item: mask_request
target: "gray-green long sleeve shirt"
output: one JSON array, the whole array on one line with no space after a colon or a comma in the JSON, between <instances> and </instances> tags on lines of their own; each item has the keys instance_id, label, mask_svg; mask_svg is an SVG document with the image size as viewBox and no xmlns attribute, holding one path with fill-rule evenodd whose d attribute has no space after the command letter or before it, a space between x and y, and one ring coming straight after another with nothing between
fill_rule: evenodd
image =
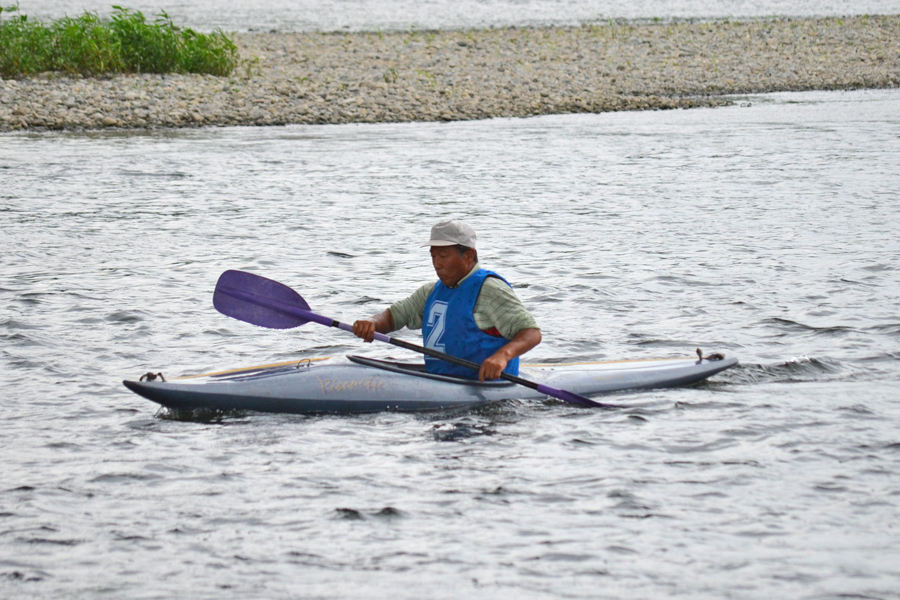
<instances>
[{"instance_id":1,"label":"gray-green long sleeve shirt","mask_svg":"<svg viewBox=\"0 0 900 600\"><path fill-rule=\"evenodd\" d=\"M535 320L509 286L502 280L495 277L487 277L484 282L474 307L474 320L479 329L487 331L493 327L506 339L513 339L520 330L531 328L539 329ZM412 329L422 329L426 300L433 290L436 282L432 282L417 289L413 294L389 307L393 318L395 331L405 327ZM482 267L477 263L472 270L460 283Z\"/></svg>"}]
</instances>

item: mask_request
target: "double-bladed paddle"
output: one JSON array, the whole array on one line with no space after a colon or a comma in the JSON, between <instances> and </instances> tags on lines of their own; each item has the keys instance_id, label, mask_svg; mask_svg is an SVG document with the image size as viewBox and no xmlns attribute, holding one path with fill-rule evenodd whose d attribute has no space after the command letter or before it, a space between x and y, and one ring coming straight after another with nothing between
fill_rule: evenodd
<instances>
[{"instance_id":1,"label":"double-bladed paddle","mask_svg":"<svg viewBox=\"0 0 900 600\"><path fill-rule=\"evenodd\" d=\"M304 299L293 289L283 284L248 272L228 270L220 276L215 289L213 300L214 307L221 313L239 320L263 327L278 329L289 329L311 322L352 332L352 326L312 312ZM502 379L530 388L563 401L588 407L603 408L619 408L618 406L597 402L584 396L523 379L503 372ZM391 337L380 333L375 333L374 339L478 371L481 367L477 363Z\"/></svg>"}]
</instances>

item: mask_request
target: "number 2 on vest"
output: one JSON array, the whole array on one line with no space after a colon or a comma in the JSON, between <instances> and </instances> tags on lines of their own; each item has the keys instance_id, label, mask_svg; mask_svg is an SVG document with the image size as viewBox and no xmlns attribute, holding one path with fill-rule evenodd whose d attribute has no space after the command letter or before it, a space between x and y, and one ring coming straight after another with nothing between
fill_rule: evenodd
<instances>
[{"instance_id":1,"label":"number 2 on vest","mask_svg":"<svg viewBox=\"0 0 900 600\"><path fill-rule=\"evenodd\" d=\"M432 306L428 316L428 326L432 329L425 342L424 346L444 353L445 347L441 340L445 330L445 317L448 306L446 302L436 301Z\"/></svg>"}]
</instances>

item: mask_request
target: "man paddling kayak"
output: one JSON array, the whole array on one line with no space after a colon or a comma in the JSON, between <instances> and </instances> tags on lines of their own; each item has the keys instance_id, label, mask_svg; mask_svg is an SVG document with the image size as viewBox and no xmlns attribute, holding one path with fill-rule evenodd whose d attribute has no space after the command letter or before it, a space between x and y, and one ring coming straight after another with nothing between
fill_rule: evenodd
<instances>
[{"instance_id":1,"label":"man paddling kayak","mask_svg":"<svg viewBox=\"0 0 900 600\"><path fill-rule=\"evenodd\" d=\"M353 325L353 333L368 342L372 342L375 332L386 334L404 327L423 330L424 346L481 364L477 377L480 381L498 379L502 372L518 376L519 357L541 342L541 333L533 317L522 304L507 281L495 273L480 267L475 246L476 234L472 227L458 220L440 222L432 228L429 243L432 262L439 280L422 286L410 296L369 319L357 320ZM426 356L425 363L428 372L467 378L476 378L472 370Z\"/></svg>"}]
</instances>

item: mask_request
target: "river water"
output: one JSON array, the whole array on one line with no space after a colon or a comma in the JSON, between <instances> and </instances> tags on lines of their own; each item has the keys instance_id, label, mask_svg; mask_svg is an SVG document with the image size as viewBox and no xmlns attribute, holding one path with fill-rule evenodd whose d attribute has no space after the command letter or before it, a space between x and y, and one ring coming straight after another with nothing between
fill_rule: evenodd
<instances>
[{"instance_id":1,"label":"river water","mask_svg":"<svg viewBox=\"0 0 900 600\"><path fill-rule=\"evenodd\" d=\"M337 31L476 28L499 26L569 25L613 19L755 18L777 16L800 17L900 13L900 0L294 0L287 2L275 0L132 0L122 5L144 12L148 16L157 15L161 6L178 23L204 31L220 28L226 31L312 31ZM112 0L19 0L22 13L45 19L79 15L87 9L105 15L111 12Z\"/></svg>"},{"instance_id":2,"label":"river water","mask_svg":"<svg viewBox=\"0 0 900 600\"><path fill-rule=\"evenodd\" d=\"M436 123L201 129L165 132L17 133L0 135L0 388L4 417L0 422L0 597L9 598L857 598L900 598L900 247L895 220L900 209L900 90L758 95L725 108ZM351 417L263 415L169 415L119 384L151 369L169 375L353 352L414 359L389 346L363 345L347 334L315 325L285 332L260 329L221 316L210 305L215 278L227 268L247 269L293 286L320 312L346 321L373 313L433 277L423 243L433 221L462 216L478 229L482 262L510 279L543 328L544 340L529 360L593 360L683 356L698 347L740 357L742 365L697 388L615 395L628 409L600 413L555 402L514 402L456 414L385 414Z\"/></svg>"}]
</instances>

